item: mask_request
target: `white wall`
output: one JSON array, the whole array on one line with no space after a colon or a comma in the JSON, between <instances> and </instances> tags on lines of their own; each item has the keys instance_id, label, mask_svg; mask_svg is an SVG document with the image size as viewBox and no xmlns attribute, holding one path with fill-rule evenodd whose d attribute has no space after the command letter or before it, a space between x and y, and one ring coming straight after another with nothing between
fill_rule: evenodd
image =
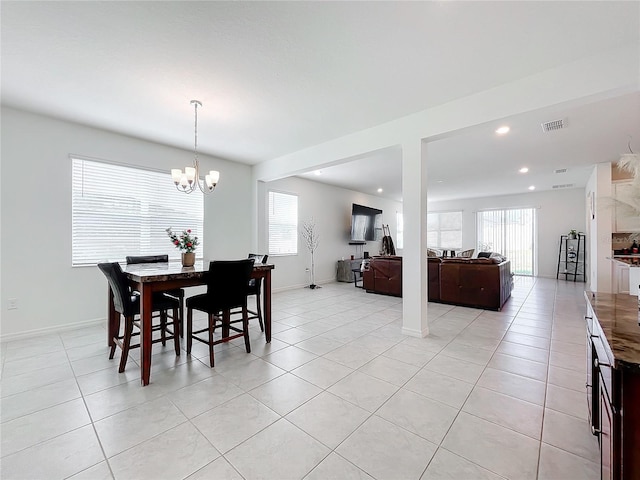
<instances>
[{"instance_id":1,"label":"white wall","mask_svg":"<svg viewBox=\"0 0 640 480\"><path fill-rule=\"evenodd\" d=\"M588 267L590 272L589 285L589 290L607 293L612 292L612 262L608 258L611 254L612 218L613 204L611 198L612 191L611 174L611 165L608 161L596 165L587 183L586 189L587 195L591 194L595 196L594 205L595 209L593 219L589 211L588 226L590 233L588 241L590 247L589 252L590 263Z\"/></svg>"},{"instance_id":2,"label":"white wall","mask_svg":"<svg viewBox=\"0 0 640 480\"><path fill-rule=\"evenodd\" d=\"M192 162L194 153L80 125L3 107L2 116L1 151L2 155L1 198L2 257L0 302L2 340L32 330L54 329L106 317L107 283L96 267L71 268L71 164L69 153L168 171L173 167L184 167ZM205 198L205 243L202 247L205 259L244 258L251 248L251 167L201 155L200 160L205 170L214 169L221 171L220 182L214 194ZM9 297L18 300L18 310L7 310ZM172 247L167 241L167 252Z\"/></svg>"},{"instance_id":3,"label":"white wall","mask_svg":"<svg viewBox=\"0 0 640 480\"><path fill-rule=\"evenodd\" d=\"M284 179L260 184L258 196L260 209L258 235L258 252L267 252L267 220L268 190L273 190L298 195L298 211L299 225L313 217L319 233L319 245L314 254L315 260L315 280L318 285L336 280L337 261L356 253L356 246L349 245L352 202L383 210L383 223L389 225L394 243L397 243L396 212L401 212L402 207L401 203L296 177L290 177ZM268 261L276 266L272 275L273 289L283 289L308 285L309 277L305 269L310 267L310 255L303 241L299 236L297 256L270 256ZM359 251L367 251L372 255L378 255L382 242L369 242L363 247L358 247ZM401 256L401 251L397 249L397 254Z\"/></svg>"},{"instance_id":4,"label":"white wall","mask_svg":"<svg viewBox=\"0 0 640 480\"><path fill-rule=\"evenodd\" d=\"M538 264L537 275L543 277L556 278L559 243L560 236L568 233L570 229L575 229L581 232L585 232L585 189L569 189L554 191L545 191L521 194L441 202L428 202L428 211L463 210L463 249L475 248L477 253L476 230L476 212L481 210L520 207L537 207L537 236L536 240Z\"/></svg>"}]
</instances>

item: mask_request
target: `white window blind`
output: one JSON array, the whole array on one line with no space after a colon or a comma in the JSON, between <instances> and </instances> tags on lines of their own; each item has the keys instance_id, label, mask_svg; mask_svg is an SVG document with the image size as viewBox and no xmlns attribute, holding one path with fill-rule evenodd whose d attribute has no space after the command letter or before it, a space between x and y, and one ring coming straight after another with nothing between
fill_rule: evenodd
<instances>
[{"instance_id":1,"label":"white window blind","mask_svg":"<svg viewBox=\"0 0 640 480\"><path fill-rule=\"evenodd\" d=\"M534 249L535 227L535 208L523 208L521 209L513 209L482 211L477 213L477 229L478 251L489 251L501 254L511 261L511 271L517 275L534 275Z\"/></svg>"},{"instance_id":2,"label":"white window blind","mask_svg":"<svg viewBox=\"0 0 640 480\"><path fill-rule=\"evenodd\" d=\"M170 174L79 158L72 158L72 266L92 265L105 261L124 261L127 255L168 254L170 259L179 259L181 252L172 245L165 231L170 226L176 234L185 229L191 229L193 235L198 236L200 244L196 252L197 258L202 258L203 236L203 194L198 191L188 195L176 190Z\"/></svg>"},{"instance_id":3,"label":"white window blind","mask_svg":"<svg viewBox=\"0 0 640 480\"><path fill-rule=\"evenodd\" d=\"M431 248L442 249L462 249L462 211L452 211L450 212L432 212L427 214L427 246Z\"/></svg>"},{"instance_id":4,"label":"white window blind","mask_svg":"<svg viewBox=\"0 0 640 480\"><path fill-rule=\"evenodd\" d=\"M298 240L298 197L294 195L271 191L269 191L269 213L268 217L269 225L269 255L293 255L297 254Z\"/></svg>"}]
</instances>

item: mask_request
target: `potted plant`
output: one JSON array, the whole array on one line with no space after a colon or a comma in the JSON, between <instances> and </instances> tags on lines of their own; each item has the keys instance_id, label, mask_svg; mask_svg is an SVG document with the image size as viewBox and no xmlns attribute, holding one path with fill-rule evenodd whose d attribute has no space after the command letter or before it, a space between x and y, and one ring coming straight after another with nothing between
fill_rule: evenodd
<instances>
[{"instance_id":1,"label":"potted plant","mask_svg":"<svg viewBox=\"0 0 640 480\"><path fill-rule=\"evenodd\" d=\"M171 241L182 253L182 265L185 267L192 267L195 262L195 251L198 244L199 246L199 241L197 236L192 235L192 230L190 229L183 230L179 236L173 232L170 226L166 231Z\"/></svg>"},{"instance_id":2,"label":"potted plant","mask_svg":"<svg viewBox=\"0 0 640 480\"><path fill-rule=\"evenodd\" d=\"M316 231L316 226L314 221L312 217L312 219L303 223L302 229L300 233L304 240L307 248L311 255L310 283L309 288L311 289L315 289L317 285L315 283L314 260L314 254L315 250L318 246L319 236Z\"/></svg>"},{"instance_id":3,"label":"potted plant","mask_svg":"<svg viewBox=\"0 0 640 480\"><path fill-rule=\"evenodd\" d=\"M577 230L573 229L571 229L568 234L568 238L571 239L576 239L577 237Z\"/></svg>"}]
</instances>

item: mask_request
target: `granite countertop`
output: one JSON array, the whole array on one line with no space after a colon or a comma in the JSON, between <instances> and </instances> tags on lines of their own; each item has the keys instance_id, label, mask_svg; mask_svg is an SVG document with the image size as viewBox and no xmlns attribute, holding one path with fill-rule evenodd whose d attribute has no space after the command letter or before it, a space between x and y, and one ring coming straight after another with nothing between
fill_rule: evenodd
<instances>
[{"instance_id":1,"label":"granite countertop","mask_svg":"<svg viewBox=\"0 0 640 480\"><path fill-rule=\"evenodd\" d=\"M640 318L638 301L637 297L624 294L612 294L587 291L584 296L591 305L605 336L614 358L615 367L640 368Z\"/></svg>"}]
</instances>

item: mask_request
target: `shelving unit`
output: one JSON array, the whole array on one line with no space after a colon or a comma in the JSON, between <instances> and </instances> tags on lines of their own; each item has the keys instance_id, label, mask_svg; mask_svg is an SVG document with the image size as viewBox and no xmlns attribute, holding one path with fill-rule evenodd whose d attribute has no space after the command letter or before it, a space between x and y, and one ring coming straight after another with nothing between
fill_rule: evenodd
<instances>
[{"instance_id":1,"label":"shelving unit","mask_svg":"<svg viewBox=\"0 0 640 480\"><path fill-rule=\"evenodd\" d=\"M582 277L582 282L586 282L586 235L579 233L573 239L566 235L561 235L560 240L556 279L563 275L565 280L572 280L576 282L578 277Z\"/></svg>"}]
</instances>

